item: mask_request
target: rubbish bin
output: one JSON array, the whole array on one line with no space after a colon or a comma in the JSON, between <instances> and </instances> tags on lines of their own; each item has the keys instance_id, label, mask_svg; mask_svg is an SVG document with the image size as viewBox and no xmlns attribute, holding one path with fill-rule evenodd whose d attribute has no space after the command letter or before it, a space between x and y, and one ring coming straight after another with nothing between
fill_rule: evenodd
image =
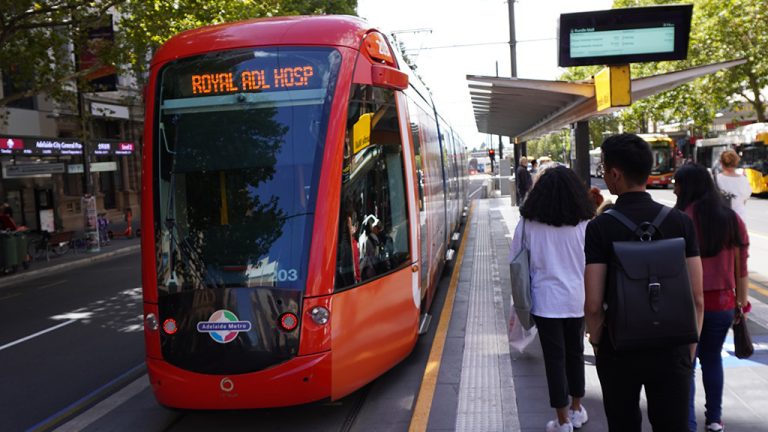
<instances>
[{"instance_id":1,"label":"rubbish bin","mask_svg":"<svg viewBox=\"0 0 768 432\"><path fill-rule=\"evenodd\" d=\"M19 265L20 262L18 258L17 245L16 238L12 232L4 232L0 234L0 251L2 255L0 262L0 266L6 270L11 270Z\"/></svg>"},{"instance_id":2,"label":"rubbish bin","mask_svg":"<svg viewBox=\"0 0 768 432\"><path fill-rule=\"evenodd\" d=\"M28 252L28 237L24 231L18 231L14 233L14 239L15 239L18 264L23 264L24 268L28 268L29 264L27 260Z\"/></svg>"}]
</instances>

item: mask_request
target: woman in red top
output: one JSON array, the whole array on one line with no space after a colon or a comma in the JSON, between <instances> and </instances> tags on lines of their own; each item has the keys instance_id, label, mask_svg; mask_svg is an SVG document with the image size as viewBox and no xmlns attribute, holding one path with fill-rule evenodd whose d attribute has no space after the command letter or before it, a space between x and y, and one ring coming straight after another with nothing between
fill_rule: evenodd
<instances>
[{"instance_id":1,"label":"woman in red top","mask_svg":"<svg viewBox=\"0 0 768 432\"><path fill-rule=\"evenodd\" d=\"M705 315L704 323L697 350L697 357L701 362L702 376L706 397L706 431L723 431L721 415L722 411L723 371L721 352L726 335L733 322L735 308L748 305L748 278L747 263L749 239L744 223L738 215L725 204L706 168L698 164L686 164L676 172L674 192L677 196L676 208L685 211L693 220L700 247L704 275ZM692 381L690 400L689 429L696 432L696 422L694 406L695 381Z\"/></svg>"}]
</instances>

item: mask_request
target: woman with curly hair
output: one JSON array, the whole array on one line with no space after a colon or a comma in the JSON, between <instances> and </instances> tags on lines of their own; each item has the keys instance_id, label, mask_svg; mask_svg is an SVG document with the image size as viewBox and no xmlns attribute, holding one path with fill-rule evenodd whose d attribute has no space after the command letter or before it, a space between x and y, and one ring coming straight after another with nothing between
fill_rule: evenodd
<instances>
[{"instance_id":1,"label":"woman with curly hair","mask_svg":"<svg viewBox=\"0 0 768 432\"><path fill-rule=\"evenodd\" d=\"M580 427L588 421L587 410L580 404L585 392L584 349L584 284L583 279L585 264L584 246L586 225L594 215L595 207L586 187L572 170L563 166L555 166L542 171L520 209L521 219L516 228L510 253L514 257L523 246L529 250L532 303L531 314L537 327L543 353L551 407L556 411L557 419L549 422L546 426L547 432L568 432Z\"/></svg>"}]
</instances>

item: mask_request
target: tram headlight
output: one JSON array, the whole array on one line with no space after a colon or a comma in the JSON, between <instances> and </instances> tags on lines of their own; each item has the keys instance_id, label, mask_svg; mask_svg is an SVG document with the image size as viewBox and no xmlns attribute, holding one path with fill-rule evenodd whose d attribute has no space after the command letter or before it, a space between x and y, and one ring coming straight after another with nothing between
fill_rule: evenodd
<instances>
[{"instance_id":1,"label":"tram headlight","mask_svg":"<svg viewBox=\"0 0 768 432\"><path fill-rule=\"evenodd\" d=\"M149 329L153 331L157 331L159 327L159 323L157 318L155 314L154 313L150 313L146 315L145 320L145 326Z\"/></svg>"},{"instance_id":2,"label":"tram headlight","mask_svg":"<svg viewBox=\"0 0 768 432\"><path fill-rule=\"evenodd\" d=\"M328 323L330 316L330 311L326 308L322 306L316 306L310 311L310 315L312 319L316 324L321 325Z\"/></svg>"}]
</instances>

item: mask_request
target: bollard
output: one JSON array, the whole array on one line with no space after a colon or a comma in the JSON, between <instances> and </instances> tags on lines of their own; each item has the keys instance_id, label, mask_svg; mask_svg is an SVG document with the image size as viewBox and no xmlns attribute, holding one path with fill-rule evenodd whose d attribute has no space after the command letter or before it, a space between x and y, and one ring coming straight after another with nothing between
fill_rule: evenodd
<instances>
[{"instance_id":1,"label":"bollard","mask_svg":"<svg viewBox=\"0 0 768 432\"><path fill-rule=\"evenodd\" d=\"M517 194L516 181L513 175L509 177L510 190L511 206L517 206Z\"/></svg>"}]
</instances>

